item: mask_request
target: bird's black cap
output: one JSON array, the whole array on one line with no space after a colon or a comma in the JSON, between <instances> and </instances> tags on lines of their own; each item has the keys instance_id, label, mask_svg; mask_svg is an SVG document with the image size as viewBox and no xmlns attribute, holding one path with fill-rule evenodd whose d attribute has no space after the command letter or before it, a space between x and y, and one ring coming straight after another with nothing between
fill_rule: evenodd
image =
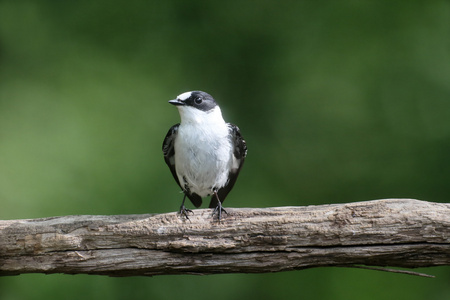
<instances>
[{"instance_id":1,"label":"bird's black cap","mask_svg":"<svg viewBox=\"0 0 450 300\"><path fill-rule=\"evenodd\" d=\"M175 99L169 101L170 104L178 106L190 106L206 112L212 109L217 106L217 104L212 96L205 92L201 91L191 91L193 92L188 92L181 94Z\"/></svg>"}]
</instances>

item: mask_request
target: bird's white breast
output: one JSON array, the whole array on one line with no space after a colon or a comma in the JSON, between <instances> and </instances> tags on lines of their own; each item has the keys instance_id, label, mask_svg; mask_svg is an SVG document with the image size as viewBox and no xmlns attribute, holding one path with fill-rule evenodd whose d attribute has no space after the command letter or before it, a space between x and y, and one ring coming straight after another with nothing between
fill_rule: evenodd
<instances>
[{"instance_id":1,"label":"bird's white breast","mask_svg":"<svg viewBox=\"0 0 450 300\"><path fill-rule=\"evenodd\" d=\"M227 183L228 175L233 163L233 158L232 143L229 136L229 129L222 117L218 106L213 111L205 112L189 107L180 107L180 114L182 120L174 143L175 151L175 168L182 188L187 184L191 192L199 195L202 197L209 196L214 188L221 188Z\"/></svg>"}]
</instances>

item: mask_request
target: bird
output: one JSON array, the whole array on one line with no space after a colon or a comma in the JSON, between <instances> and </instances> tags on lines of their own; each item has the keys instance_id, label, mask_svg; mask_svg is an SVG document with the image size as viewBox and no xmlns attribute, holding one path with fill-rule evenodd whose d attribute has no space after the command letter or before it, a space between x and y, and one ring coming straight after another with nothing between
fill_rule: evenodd
<instances>
[{"instance_id":1,"label":"bird","mask_svg":"<svg viewBox=\"0 0 450 300\"><path fill-rule=\"evenodd\" d=\"M178 95L175 99L168 102L178 108L181 122L172 126L165 137L162 146L165 161L169 168L176 182L181 188L184 195L179 211L180 215L189 219L188 213L193 214L192 210L185 207L186 196L196 208L201 206L203 197L211 197L209 208L214 208L212 216L217 215L219 223L222 217L222 212L228 214L222 205L225 199L233 187L236 181L247 155L247 145L240 132L238 126L224 121L220 107L211 95L202 91L190 91Z\"/></svg>"}]
</instances>

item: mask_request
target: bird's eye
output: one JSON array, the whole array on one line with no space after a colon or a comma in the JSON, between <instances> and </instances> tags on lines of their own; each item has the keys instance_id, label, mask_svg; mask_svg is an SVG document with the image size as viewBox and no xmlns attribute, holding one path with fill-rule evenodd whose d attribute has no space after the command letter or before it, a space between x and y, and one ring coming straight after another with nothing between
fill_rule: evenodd
<instances>
[{"instance_id":1,"label":"bird's eye","mask_svg":"<svg viewBox=\"0 0 450 300\"><path fill-rule=\"evenodd\" d=\"M194 101L195 101L196 104L201 104L202 102L202 98L198 97L196 97Z\"/></svg>"}]
</instances>

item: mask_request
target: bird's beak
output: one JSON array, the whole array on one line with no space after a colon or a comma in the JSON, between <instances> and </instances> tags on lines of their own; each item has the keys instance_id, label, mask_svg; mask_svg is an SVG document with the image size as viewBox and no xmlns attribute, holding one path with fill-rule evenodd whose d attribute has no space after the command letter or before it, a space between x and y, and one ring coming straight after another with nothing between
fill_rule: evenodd
<instances>
[{"instance_id":1,"label":"bird's beak","mask_svg":"<svg viewBox=\"0 0 450 300\"><path fill-rule=\"evenodd\" d=\"M168 101L171 104L177 106L181 106L185 105L185 102L181 100L177 99L172 100Z\"/></svg>"}]
</instances>

